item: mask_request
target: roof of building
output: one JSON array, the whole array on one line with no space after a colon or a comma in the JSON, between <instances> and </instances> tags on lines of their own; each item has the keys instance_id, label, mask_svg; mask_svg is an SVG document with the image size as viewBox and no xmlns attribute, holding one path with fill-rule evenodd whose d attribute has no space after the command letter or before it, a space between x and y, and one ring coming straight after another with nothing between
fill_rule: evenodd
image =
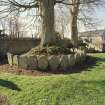
<instances>
[{"instance_id":1,"label":"roof of building","mask_svg":"<svg viewBox=\"0 0 105 105\"><path fill-rule=\"evenodd\" d=\"M91 37L104 36L105 38L105 30L95 30L91 31L81 32L79 34L80 37Z\"/></svg>"}]
</instances>

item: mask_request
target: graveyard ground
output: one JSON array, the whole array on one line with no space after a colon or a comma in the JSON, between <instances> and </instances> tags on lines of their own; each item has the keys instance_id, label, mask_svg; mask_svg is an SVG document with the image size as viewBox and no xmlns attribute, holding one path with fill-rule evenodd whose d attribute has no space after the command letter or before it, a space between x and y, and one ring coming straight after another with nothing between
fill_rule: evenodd
<instances>
[{"instance_id":1,"label":"graveyard ground","mask_svg":"<svg viewBox=\"0 0 105 105\"><path fill-rule=\"evenodd\" d=\"M32 72L32 74L28 75L30 73L26 73L26 75L24 75L26 70L22 73L20 73L22 75L17 75L15 74L19 74L19 72L12 72L15 70L15 66L14 68L10 67L7 65L1 65L0 70L0 94L6 97L10 104L11 105L105 105L105 54L92 54L90 58L89 56L88 59L81 67L79 66L77 66L77 68L72 69L71 72L60 71L60 72L53 71L49 73L48 72L44 73L41 72L37 75L36 71ZM2 70L2 69L6 69L6 70ZM40 75L45 74L42 76ZM14 70L9 70L12 69Z\"/></svg>"}]
</instances>

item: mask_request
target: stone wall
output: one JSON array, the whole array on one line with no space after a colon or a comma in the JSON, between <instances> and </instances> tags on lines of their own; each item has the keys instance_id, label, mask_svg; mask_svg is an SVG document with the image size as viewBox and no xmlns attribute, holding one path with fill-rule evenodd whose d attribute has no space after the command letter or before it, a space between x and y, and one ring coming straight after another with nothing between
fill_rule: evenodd
<instances>
[{"instance_id":1,"label":"stone wall","mask_svg":"<svg viewBox=\"0 0 105 105\"><path fill-rule=\"evenodd\" d=\"M14 55L10 53L7 54L8 58L8 62L11 66L13 65L17 66L21 68L28 69L46 70L50 69L54 70L58 69L62 68L60 69L65 69L76 65L76 64L80 63L84 61L86 57L86 53L85 50L78 50L74 53L76 54L61 55L53 55L47 56L49 55L45 56L47 55L25 55L27 54L22 55L18 56L20 55Z\"/></svg>"},{"instance_id":2,"label":"stone wall","mask_svg":"<svg viewBox=\"0 0 105 105\"><path fill-rule=\"evenodd\" d=\"M26 38L20 39L9 39L5 38L7 39L0 39L0 55L6 55L7 51L8 52L15 54L20 54L24 53L28 51L32 48L39 44L40 41L37 39Z\"/></svg>"}]
</instances>

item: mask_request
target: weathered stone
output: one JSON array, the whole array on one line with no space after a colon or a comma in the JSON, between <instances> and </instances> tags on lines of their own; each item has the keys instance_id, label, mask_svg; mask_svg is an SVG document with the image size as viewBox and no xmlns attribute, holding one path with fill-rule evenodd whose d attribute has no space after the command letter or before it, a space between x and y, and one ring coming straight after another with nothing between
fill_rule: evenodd
<instances>
[{"instance_id":1,"label":"weathered stone","mask_svg":"<svg viewBox=\"0 0 105 105\"><path fill-rule=\"evenodd\" d=\"M19 57L19 67L26 69L28 68L28 65L27 56L22 55L20 56Z\"/></svg>"},{"instance_id":2,"label":"weathered stone","mask_svg":"<svg viewBox=\"0 0 105 105\"><path fill-rule=\"evenodd\" d=\"M13 54L9 53L7 53L8 62L11 67L13 64Z\"/></svg>"},{"instance_id":3,"label":"weathered stone","mask_svg":"<svg viewBox=\"0 0 105 105\"><path fill-rule=\"evenodd\" d=\"M27 56L28 66L29 69L37 69L38 68L37 57L33 55L29 55L31 56Z\"/></svg>"},{"instance_id":4,"label":"weathered stone","mask_svg":"<svg viewBox=\"0 0 105 105\"><path fill-rule=\"evenodd\" d=\"M57 56L56 56L52 55L54 56L49 56L48 61L49 61L49 65L50 69L55 70L59 67L60 61L59 57Z\"/></svg>"},{"instance_id":5,"label":"weathered stone","mask_svg":"<svg viewBox=\"0 0 105 105\"><path fill-rule=\"evenodd\" d=\"M19 56L18 55L14 55L13 58L13 65L14 65L18 66L19 64Z\"/></svg>"},{"instance_id":6,"label":"weathered stone","mask_svg":"<svg viewBox=\"0 0 105 105\"><path fill-rule=\"evenodd\" d=\"M79 54L79 58L78 63L83 61L81 60L83 59L82 56L83 56L81 51L77 54Z\"/></svg>"},{"instance_id":7,"label":"weathered stone","mask_svg":"<svg viewBox=\"0 0 105 105\"><path fill-rule=\"evenodd\" d=\"M74 54L70 54L69 56L68 54L69 63L70 68L71 67L75 65L75 59Z\"/></svg>"},{"instance_id":8,"label":"weathered stone","mask_svg":"<svg viewBox=\"0 0 105 105\"><path fill-rule=\"evenodd\" d=\"M69 60L67 55L62 55L60 61L60 68L66 69L65 68L69 67Z\"/></svg>"},{"instance_id":9,"label":"weathered stone","mask_svg":"<svg viewBox=\"0 0 105 105\"><path fill-rule=\"evenodd\" d=\"M80 53L75 53L74 55L76 65L77 64L78 64L80 60Z\"/></svg>"},{"instance_id":10,"label":"weathered stone","mask_svg":"<svg viewBox=\"0 0 105 105\"><path fill-rule=\"evenodd\" d=\"M37 56L38 64L39 69L43 70L47 70L48 68L48 61L47 56L43 55L39 55L41 56Z\"/></svg>"},{"instance_id":11,"label":"weathered stone","mask_svg":"<svg viewBox=\"0 0 105 105\"><path fill-rule=\"evenodd\" d=\"M84 51L81 52L82 60L83 61L85 61L86 57L86 52Z\"/></svg>"}]
</instances>

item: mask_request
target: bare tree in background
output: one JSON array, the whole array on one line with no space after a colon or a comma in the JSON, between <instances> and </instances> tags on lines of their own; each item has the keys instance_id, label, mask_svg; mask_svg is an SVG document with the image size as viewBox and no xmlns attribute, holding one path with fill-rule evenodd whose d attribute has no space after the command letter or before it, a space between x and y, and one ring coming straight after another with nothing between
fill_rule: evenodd
<instances>
[{"instance_id":1,"label":"bare tree in background","mask_svg":"<svg viewBox=\"0 0 105 105\"><path fill-rule=\"evenodd\" d=\"M70 26L69 26L72 44L75 46L73 47L77 47L78 45L78 25L79 21L81 22L87 27L91 26L94 27L94 22L96 21L92 19L95 19L87 14L90 13L94 13L94 9L100 7L104 7L105 3L105 1L101 0L59 0L59 3L63 4L68 8L70 12L69 11L70 16L69 20Z\"/></svg>"},{"instance_id":2,"label":"bare tree in background","mask_svg":"<svg viewBox=\"0 0 105 105\"><path fill-rule=\"evenodd\" d=\"M47 45L50 44L55 44L56 42L56 36L54 26L54 6L57 2L59 5L59 3L63 4L67 6L69 6L71 16L70 17L70 27L71 31L72 45L73 43L74 47L77 47L78 43L78 28L77 24L78 22L78 18L80 11L82 14L85 9L86 11L86 8L82 8L82 11L81 8L82 6L86 6L88 7L87 10L91 7L91 8L104 4L104 1L102 0L32 0L28 1L24 0L20 2L15 0L1 0L0 2L1 6L7 7L5 10L4 8L2 12L7 12L11 13L12 11L16 11L23 12L27 10L27 9L38 8L39 8L40 12L40 15L42 19L42 28L41 45L43 46L47 44ZM13 9L9 8L9 5L11 5L15 8ZM87 17L84 18L87 19Z\"/></svg>"},{"instance_id":3,"label":"bare tree in background","mask_svg":"<svg viewBox=\"0 0 105 105\"><path fill-rule=\"evenodd\" d=\"M8 20L9 30L9 36L12 38L19 38L20 32L20 27L19 20L17 19L19 19L18 15L13 15L11 16L10 16Z\"/></svg>"}]
</instances>

